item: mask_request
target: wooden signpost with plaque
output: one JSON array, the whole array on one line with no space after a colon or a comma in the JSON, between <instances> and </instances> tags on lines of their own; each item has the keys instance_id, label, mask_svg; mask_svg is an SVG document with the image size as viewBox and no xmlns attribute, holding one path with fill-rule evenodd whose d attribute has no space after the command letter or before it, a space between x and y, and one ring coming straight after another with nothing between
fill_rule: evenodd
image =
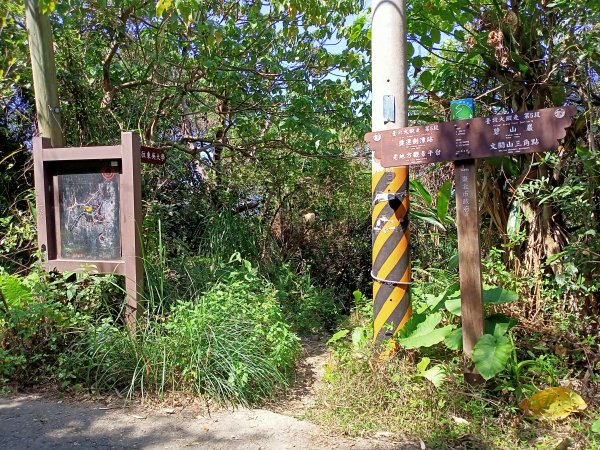
<instances>
[{"instance_id":1,"label":"wooden signpost with plaque","mask_svg":"<svg viewBox=\"0 0 600 450\"><path fill-rule=\"evenodd\" d=\"M141 194L141 170L142 154L139 136L134 133L121 133L121 145L107 146L67 148L52 148L49 139L37 137L33 140L37 217L39 247L44 256L44 268L50 271L83 271L124 276L126 285L125 320L131 330L135 331L136 315L139 311L143 287L143 266L141 258L141 239L140 235L142 223Z\"/></svg>"},{"instance_id":2,"label":"wooden signpost with plaque","mask_svg":"<svg viewBox=\"0 0 600 450\"><path fill-rule=\"evenodd\" d=\"M477 207L476 159L489 157L510 156L556 150L559 139L563 139L576 111L576 106L557 107L485 117L472 118L472 101L463 100L454 102L453 116L460 120L367 133L365 138L376 158L384 168L453 161L455 165L455 178L459 259L459 271L461 287L461 305L463 328L463 350L466 356L470 356L474 345L483 333L483 308L481 288L481 260L479 238L479 217ZM483 380L470 365L464 369L466 382L477 383ZM470 114L466 109L471 108Z\"/></svg>"}]
</instances>

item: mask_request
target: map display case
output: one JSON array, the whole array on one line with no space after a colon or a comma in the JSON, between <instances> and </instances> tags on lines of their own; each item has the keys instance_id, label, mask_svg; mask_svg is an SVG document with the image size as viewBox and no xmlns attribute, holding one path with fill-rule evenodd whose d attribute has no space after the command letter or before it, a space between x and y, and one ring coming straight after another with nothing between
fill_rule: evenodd
<instances>
[{"instance_id":1,"label":"map display case","mask_svg":"<svg viewBox=\"0 0 600 450\"><path fill-rule=\"evenodd\" d=\"M49 139L37 137L33 139L38 238L39 247L44 257L44 268L49 271L86 271L94 273L121 275L125 277L127 296L125 317L128 322L134 321L139 297L142 291L143 269L141 258L141 240L140 233L142 224L141 195L141 147L139 137L134 133L121 133L121 145L90 147L52 148Z\"/></svg>"}]
</instances>

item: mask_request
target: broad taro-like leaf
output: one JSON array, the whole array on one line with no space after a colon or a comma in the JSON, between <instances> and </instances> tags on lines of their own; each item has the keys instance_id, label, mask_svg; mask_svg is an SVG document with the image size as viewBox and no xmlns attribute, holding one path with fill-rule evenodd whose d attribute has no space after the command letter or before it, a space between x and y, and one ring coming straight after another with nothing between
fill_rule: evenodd
<instances>
[{"instance_id":1,"label":"broad taro-like leaf","mask_svg":"<svg viewBox=\"0 0 600 450\"><path fill-rule=\"evenodd\" d=\"M505 335L508 331L511 328L517 323L516 319L510 317L503 314L495 314L486 318L484 322L484 333L493 335L498 336Z\"/></svg>"},{"instance_id":2,"label":"broad taro-like leaf","mask_svg":"<svg viewBox=\"0 0 600 450\"><path fill-rule=\"evenodd\" d=\"M457 298L451 298L445 301L444 305L447 310L454 315L459 316L461 316L461 298L459 297Z\"/></svg>"},{"instance_id":3,"label":"broad taro-like leaf","mask_svg":"<svg viewBox=\"0 0 600 450\"><path fill-rule=\"evenodd\" d=\"M410 348L428 347L432 346L444 340L445 337L451 332L455 325L450 325L440 328L435 328L441 321L442 317L440 313L430 314L423 322L418 324L413 332L409 335L407 337L398 339L398 343L405 348L412 349Z\"/></svg>"},{"instance_id":4,"label":"broad taro-like leaf","mask_svg":"<svg viewBox=\"0 0 600 450\"><path fill-rule=\"evenodd\" d=\"M462 350L463 346L462 337L462 327L459 327L446 336L444 342L447 347L452 350Z\"/></svg>"},{"instance_id":5,"label":"broad taro-like leaf","mask_svg":"<svg viewBox=\"0 0 600 450\"><path fill-rule=\"evenodd\" d=\"M542 390L525 399L519 404L519 408L527 415L535 418L555 420L567 418L570 414L586 409L587 404L578 393L569 388L558 386L560 387L553 387Z\"/></svg>"},{"instance_id":6,"label":"broad taro-like leaf","mask_svg":"<svg viewBox=\"0 0 600 450\"><path fill-rule=\"evenodd\" d=\"M509 303L518 300L518 294L512 291L498 287L494 287L492 288L488 288L483 290L483 300L484 304L500 304Z\"/></svg>"},{"instance_id":7,"label":"broad taro-like leaf","mask_svg":"<svg viewBox=\"0 0 600 450\"><path fill-rule=\"evenodd\" d=\"M477 342L473 349L472 359L479 373L485 380L489 380L504 369L509 359L513 349L513 345L509 339L505 336L497 336L484 334Z\"/></svg>"},{"instance_id":8,"label":"broad taro-like leaf","mask_svg":"<svg viewBox=\"0 0 600 450\"><path fill-rule=\"evenodd\" d=\"M506 334L510 328L511 328L518 322L511 317L506 316L502 314L494 314L484 320L484 333L495 336L502 336ZM452 350L463 350L462 331L462 326L453 331L445 338L444 342L447 347Z\"/></svg>"}]
</instances>

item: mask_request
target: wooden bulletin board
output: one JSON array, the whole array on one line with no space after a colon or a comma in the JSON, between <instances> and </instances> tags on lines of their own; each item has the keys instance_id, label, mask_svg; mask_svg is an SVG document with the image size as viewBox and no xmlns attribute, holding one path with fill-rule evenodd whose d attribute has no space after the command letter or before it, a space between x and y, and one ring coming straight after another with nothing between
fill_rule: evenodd
<instances>
[{"instance_id":1,"label":"wooden bulletin board","mask_svg":"<svg viewBox=\"0 0 600 450\"><path fill-rule=\"evenodd\" d=\"M95 273L115 274L125 276L127 293L125 315L126 321L133 327L143 288L143 266L141 258L141 241L140 232L143 220L141 206L141 154L139 137L133 133L121 133L121 145L90 147L52 148L48 138L34 138L33 143L38 234L39 247L44 256L44 268L50 271L87 271Z\"/></svg>"}]
</instances>

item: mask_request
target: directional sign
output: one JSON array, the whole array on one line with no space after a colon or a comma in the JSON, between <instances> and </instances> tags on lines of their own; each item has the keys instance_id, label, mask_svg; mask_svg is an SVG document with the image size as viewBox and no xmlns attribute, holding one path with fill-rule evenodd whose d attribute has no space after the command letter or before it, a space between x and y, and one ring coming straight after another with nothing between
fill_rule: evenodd
<instances>
[{"instance_id":1,"label":"directional sign","mask_svg":"<svg viewBox=\"0 0 600 450\"><path fill-rule=\"evenodd\" d=\"M515 113L438 123L367 133L365 139L383 167L393 167L499 156L515 155L553 150L557 148L558 140L564 137L566 133L565 129L571 125L572 119L576 112L576 106L565 106Z\"/></svg>"},{"instance_id":2,"label":"directional sign","mask_svg":"<svg viewBox=\"0 0 600 450\"><path fill-rule=\"evenodd\" d=\"M166 160L166 155L164 150L156 148L144 146L141 146L141 162L158 165L163 165Z\"/></svg>"}]
</instances>

